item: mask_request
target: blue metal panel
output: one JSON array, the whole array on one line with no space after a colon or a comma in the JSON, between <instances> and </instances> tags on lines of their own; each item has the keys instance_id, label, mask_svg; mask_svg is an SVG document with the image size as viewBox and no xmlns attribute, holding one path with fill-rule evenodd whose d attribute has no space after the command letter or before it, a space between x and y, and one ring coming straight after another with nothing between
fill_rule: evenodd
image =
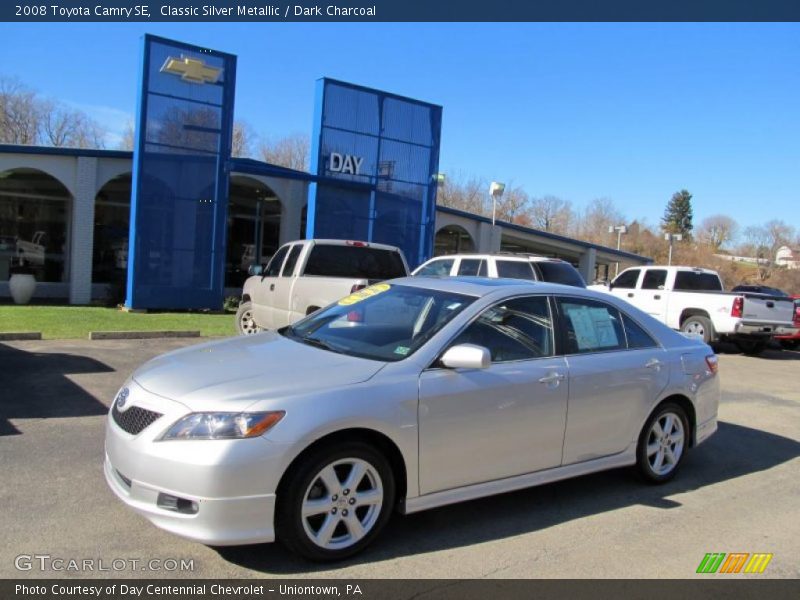
<instances>
[{"instance_id":1,"label":"blue metal panel","mask_svg":"<svg viewBox=\"0 0 800 600\"><path fill-rule=\"evenodd\" d=\"M134 160L129 244L127 306L134 308L220 308L223 296L228 180L226 165L231 153L236 62L235 56L153 36L145 35L144 42Z\"/></svg>"},{"instance_id":2,"label":"blue metal panel","mask_svg":"<svg viewBox=\"0 0 800 600\"><path fill-rule=\"evenodd\" d=\"M403 250L410 265L414 266L430 258L433 248L436 186L433 175L437 172L442 111L441 107L377 90L329 79L318 80L312 151L312 172L319 176L309 193L307 237L354 238L396 245ZM352 184L366 184L366 189L356 190Z\"/></svg>"}]
</instances>

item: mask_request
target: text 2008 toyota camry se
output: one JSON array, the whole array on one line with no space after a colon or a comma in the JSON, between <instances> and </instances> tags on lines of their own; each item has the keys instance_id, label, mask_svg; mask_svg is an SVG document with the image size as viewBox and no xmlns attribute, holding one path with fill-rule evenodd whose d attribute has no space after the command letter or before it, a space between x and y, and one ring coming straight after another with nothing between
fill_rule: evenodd
<instances>
[{"instance_id":1,"label":"text 2008 toyota camry se","mask_svg":"<svg viewBox=\"0 0 800 600\"><path fill-rule=\"evenodd\" d=\"M343 558L362 549L374 539L395 510L408 513L611 468L635 464L644 479L656 483L672 478L688 451L716 431L719 388L716 357L707 345L675 332L621 300L579 288L501 279L416 277L395 280L361 290L285 329L190 347L154 359L137 370L118 393L107 422L105 474L109 485L121 500L167 531L214 546L278 540L302 556L319 560Z\"/></svg>"}]
</instances>

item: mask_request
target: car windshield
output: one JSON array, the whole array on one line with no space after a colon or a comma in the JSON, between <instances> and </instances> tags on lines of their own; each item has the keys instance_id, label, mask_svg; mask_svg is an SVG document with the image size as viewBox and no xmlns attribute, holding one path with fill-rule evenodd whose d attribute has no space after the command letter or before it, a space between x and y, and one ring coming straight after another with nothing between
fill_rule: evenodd
<instances>
[{"instance_id":1,"label":"car windshield","mask_svg":"<svg viewBox=\"0 0 800 600\"><path fill-rule=\"evenodd\" d=\"M449 292L406 286L380 283L359 291L279 332L286 337L334 352L387 362L398 361L410 356L447 323L474 301L474 297Z\"/></svg>"}]
</instances>

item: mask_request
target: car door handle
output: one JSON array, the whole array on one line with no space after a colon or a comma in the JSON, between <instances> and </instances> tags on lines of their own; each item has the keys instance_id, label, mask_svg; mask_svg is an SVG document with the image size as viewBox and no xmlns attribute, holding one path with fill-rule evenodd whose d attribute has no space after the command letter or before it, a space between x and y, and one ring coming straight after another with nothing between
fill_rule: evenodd
<instances>
[{"instance_id":1,"label":"car door handle","mask_svg":"<svg viewBox=\"0 0 800 600\"><path fill-rule=\"evenodd\" d=\"M661 298L661 296L657 294L657 295L654 296L655 301L656 300L660 300Z\"/></svg>"},{"instance_id":2,"label":"car door handle","mask_svg":"<svg viewBox=\"0 0 800 600\"><path fill-rule=\"evenodd\" d=\"M632 298L634 297L634 294L633 293L629 293L628 292L627 297Z\"/></svg>"},{"instance_id":3,"label":"car door handle","mask_svg":"<svg viewBox=\"0 0 800 600\"><path fill-rule=\"evenodd\" d=\"M269 288L270 291L274 291L275 287L275 285L276 284L272 283Z\"/></svg>"},{"instance_id":4,"label":"car door handle","mask_svg":"<svg viewBox=\"0 0 800 600\"><path fill-rule=\"evenodd\" d=\"M646 368L655 368L657 371L663 364L663 362L655 358L653 358L648 361L645 365Z\"/></svg>"},{"instance_id":5,"label":"car door handle","mask_svg":"<svg viewBox=\"0 0 800 600\"><path fill-rule=\"evenodd\" d=\"M560 382L565 378L565 374L556 373L552 373L548 375L543 377L541 377L538 381L543 384L556 383Z\"/></svg>"}]
</instances>

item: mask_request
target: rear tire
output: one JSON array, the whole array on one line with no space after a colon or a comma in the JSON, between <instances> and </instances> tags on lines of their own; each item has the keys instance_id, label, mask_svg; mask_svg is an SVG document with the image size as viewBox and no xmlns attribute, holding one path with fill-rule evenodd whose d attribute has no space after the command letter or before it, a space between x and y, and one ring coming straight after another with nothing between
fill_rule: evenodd
<instances>
[{"instance_id":1,"label":"rear tire","mask_svg":"<svg viewBox=\"0 0 800 600\"><path fill-rule=\"evenodd\" d=\"M264 330L256 324L253 314L253 307L251 301L245 301L240 304L236 314L235 321L236 329L239 335L253 335Z\"/></svg>"},{"instance_id":2,"label":"rear tire","mask_svg":"<svg viewBox=\"0 0 800 600\"><path fill-rule=\"evenodd\" d=\"M668 402L659 406L648 419L640 434L637 449L637 468L641 476L650 483L659 484L670 480L675 476L688 448L690 433L689 421L685 411L679 404Z\"/></svg>"},{"instance_id":3,"label":"rear tire","mask_svg":"<svg viewBox=\"0 0 800 600\"><path fill-rule=\"evenodd\" d=\"M278 492L275 520L276 538L293 552L313 561L335 561L349 557L359 552L372 542L389 520L394 506L395 488L394 476L388 460L378 451L366 443L354 441L320 447L305 457L287 474Z\"/></svg>"},{"instance_id":4,"label":"rear tire","mask_svg":"<svg viewBox=\"0 0 800 600\"><path fill-rule=\"evenodd\" d=\"M714 337L713 325L710 319L703 316L698 315L688 317L681 326L681 331L685 333L691 333L701 336L703 340L706 344L710 344L713 341Z\"/></svg>"}]
</instances>

